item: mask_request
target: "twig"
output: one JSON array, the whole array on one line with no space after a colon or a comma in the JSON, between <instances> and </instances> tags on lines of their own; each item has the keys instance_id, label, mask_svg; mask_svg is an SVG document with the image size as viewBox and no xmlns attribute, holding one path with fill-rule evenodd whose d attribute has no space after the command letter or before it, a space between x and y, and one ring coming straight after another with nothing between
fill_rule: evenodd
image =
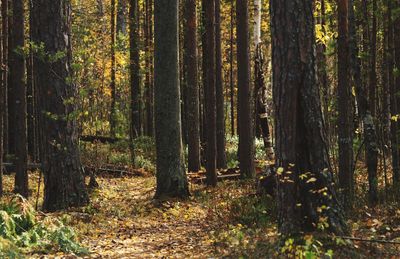
<instances>
[{"instance_id":1,"label":"twig","mask_svg":"<svg viewBox=\"0 0 400 259\"><path fill-rule=\"evenodd\" d=\"M364 242L378 243L382 243L391 244L400 245L400 242L388 240L372 239L365 239L356 237L342 236L335 236L338 238L350 240Z\"/></svg>"}]
</instances>

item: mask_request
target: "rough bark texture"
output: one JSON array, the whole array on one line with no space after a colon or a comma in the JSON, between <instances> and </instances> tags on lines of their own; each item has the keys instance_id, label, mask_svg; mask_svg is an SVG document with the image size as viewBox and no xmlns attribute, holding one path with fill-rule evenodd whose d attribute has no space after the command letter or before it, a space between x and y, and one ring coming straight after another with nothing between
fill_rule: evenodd
<instances>
[{"instance_id":1,"label":"rough bark texture","mask_svg":"<svg viewBox=\"0 0 400 259\"><path fill-rule=\"evenodd\" d=\"M16 172L15 181L15 192L16 192L26 197L28 196L28 185L27 162L27 134L26 107L25 63L24 56L22 49L24 46L24 5L23 0L12 0L12 25L10 37L9 67L10 71L9 76L9 89L12 94L9 100L9 107L12 107L13 114L10 114L9 121L12 122L12 126L9 137L14 139L9 142L15 146L11 147L15 155Z\"/></svg>"},{"instance_id":2,"label":"rough bark texture","mask_svg":"<svg viewBox=\"0 0 400 259\"><path fill-rule=\"evenodd\" d=\"M2 25L3 52L2 55L3 55L4 71L3 78L4 92L5 90L4 97L4 102L3 125L3 143L4 153L8 153L8 100L7 95L8 95L7 91L8 87L8 45L9 47L8 40L8 31L9 15L8 1L4 0L1 5Z\"/></svg>"},{"instance_id":3,"label":"rough bark texture","mask_svg":"<svg viewBox=\"0 0 400 259\"><path fill-rule=\"evenodd\" d=\"M185 3L185 17L186 21L185 26L185 35L184 39L185 49L185 58L187 89L187 125L191 125L188 128L188 172L198 172L201 166L200 161L200 131L199 98L198 75L198 71L197 67L198 63L197 42L197 27L196 0L187 0Z\"/></svg>"},{"instance_id":4,"label":"rough bark texture","mask_svg":"<svg viewBox=\"0 0 400 259\"><path fill-rule=\"evenodd\" d=\"M393 8L391 0L386 0L387 8L387 39L386 59L387 69L387 81L390 93L390 127L391 145L392 157L393 179L394 183L400 183L400 168L399 151L398 147L399 143L398 138L398 132L397 121L393 118L398 115L397 92L397 88L395 84L395 80L393 71L394 69L394 58L395 52L393 48L394 44L394 32L392 12L392 8Z\"/></svg>"},{"instance_id":5,"label":"rough bark texture","mask_svg":"<svg viewBox=\"0 0 400 259\"><path fill-rule=\"evenodd\" d=\"M234 15L235 11L234 8L235 0L231 0L230 19L230 115L231 131L231 135L234 136L235 134L235 107L234 98L235 94L234 87Z\"/></svg>"},{"instance_id":6,"label":"rough bark texture","mask_svg":"<svg viewBox=\"0 0 400 259\"><path fill-rule=\"evenodd\" d=\"M226 158L225 147L226 143L225 134L225 128L224 93L224 89L222 75L222 60L221 23L221 5L220 0L215 0L215 39L216 43L215 47L216 53L216 72L215 70L216 78L216 116L216 121L217 155L217 169L223 169L227 167L226 162Z\"/></svg>"},{"instance_id":7,"label":"rough bark texture","mask_svg":"<svg viewBox=\"0 0 400 259\"><path fill-rule=\"evenodd\" d=\"M346 232L346 226L335 193L325 140L320 99L316 82L315 59L315 38L312 1L304 0L283 1L279 0L271 0L270 5L272 40L272 55L274 102L276 114L276 166L283 168L277 170L278 179L277 190L277 195L279 218L279 231L284 235L294 235L303 231L313 229L318 223L325 222L329 224L328 230L337 234L342 234ZM324 205L327 209L317 209Z\"/></svg>"},{"instance_id":8,"label":"rough bark texture","mask_svg":"<svg viewBox=\"0 0 400 259\"><path fill-rule=\"evenodd\" d=\"M361 61L359 57L359 51L356 39L356 33L353 0L349 0L349 30L350 42L351 72L356 90L356 95L359 113L359 115L364 127L364 137L366 152L366 161L368 174L369 188L369 199L370 203L375 204L378 200L378 181L377 177L378 157L378 144L376 130L373 117L370 108L367 97L367 93L368 89L366 83L362 80L361 73Z\"/></svg>"},{"instance_id":9,"label":"rough bark texture","mask_svg":"<svg viewBox=\"0 0 400 259\"><path fill-rule=\"evenodd\" d=\"M71 56L70 33L70 0L33 0L33 7L32 11L33 21L32 36L35 43L39 45L43 44L46 55L36 52L34 56L35 78L37 85L40 133L40 148L42 167L42 171L44 175L44 197L43 210L52 211L87 204L89 200L84 181L83 171L79 156L77 126L76 120L72 114L76 109L76 104L66 101L77 96L77 87L70 82L71 71L70 66ZM58 53L64 53L64 55L54 60L54 56Z\"/></svg>"},{"instance_id":10,"label":"rough bark texture","mask_svg":"<svg viewBox=\"0 0 400 259\"><path fill-rule=\"evenodd\" d=\"M140 74L139 51L139 6L137 0L130 0L130 16L129 14L130 34L129 38L130 40L130 80L131 98L131 137L135 138L141 135L141 111L140 92L141 94L140 85Z\"/></svg>"},{"instance_id":11,"label":"rough bark texture","mask_svg":"<svg viewBox=\"0 0 400 259\"><path fill-rule=\"evenodd\" d=\"M339 156L339 182L343 192L343 199L346 200L346 206L351 207L351 202L353 194L353 150L352 146L353 142L353 128L352 121L353 115L352 110L352 97L350 81L350 62L348 12L348 0L339 0L338 3L338 88L337 92L338 96L338 134Z\"/></svg>"},{"instance_id":12,"label":"rough bark texture","mask_svg":"<svg viewBox=\"0 0 400 259\"><path fill-rule=\"evenodd\" d=\"M185 172L182 142L181 123L180 101L179 80L179 68L178 53L179 49L178 30L178 0L166 0L162 1L155 1L154 9L155 19L155 104L156 138L157 162L157 188L155 198L174 197L186 197L189 195L188 184Z\"/></svg>"},{"instance_id":13,"label":"rough bark texture","mask_svg":"<svg viewBox=\"0 0 400 259\"><path fill-rule=\"evenodd\" d=\"M116 45L116 14L115 16L116 8L116 0L111 0L111 55L111 80L110 84L111 94L110 120L110 135L113 137L117 136L116 135L116 81L116 55L115 51Z\"/></svg>"},{"instance_id":14,"label":"rough bark texture","mask_svg":"<svg viewBox=\"0 0 400 259\"><path fill-rule=\"evenodd\" d=\"M215 72L215 1L205 0L203 4L205 19L205 49L203 58L204 66L206 70L205 87L206 129L206 160L207 182L208 185L216 186L217 182L216 161L216 86L215 82L216 77Z\"/></svg>"},{"instance_id":15,"label":"rough bark texture","mask_svg":"<svg viewBox=\"0 0 400 259\"><path fill-rule=\"evenodd\" d=\"M254 44L256 52L254 59L254 80L255 88L254 90L255 94L256 120L262 134L266 155L268 159L272 159L273 153L272 144L270 136L269 123L268 109L267 100L267 87L265 83L264 70L264 58L261 37L261 25L262 9L261 0L254 0L254 8L255 12L254 19Z\"/></svg>"},{"instance_id":16,"label":"rough bark texture","mask_svg":"<svg viewBox=\"0 0 400 259\"><path fill-rule=\"evenodd\" d=\"M252 95L250 83L250 63L249 40L249 17L248 4L246 0L236 0L237 28L237 51L238 73L238 117L239 147L238 153L240 170L243 178L251 178L255 176L254 159L254 129L252 117L253 117L252 106Z\"/></svg>"},{"instance_id":17,"label":"rough bark texture","mask_svg":"<svg viewBox=\"0 0 400 259\"><path fill-rule=\"evenodd\" d=\"M3 166L4 144L3 140L4 124L4 117L5 99L5 95L6 91L4 78L6 77L6 69L5 71L6 64L4 64L3 53L4 42L3 31L2 31L0 35L0 197L2 197L3 193ZM4 20L4 15L2 18L3 22Z\"/></svg>"}]
</instances>

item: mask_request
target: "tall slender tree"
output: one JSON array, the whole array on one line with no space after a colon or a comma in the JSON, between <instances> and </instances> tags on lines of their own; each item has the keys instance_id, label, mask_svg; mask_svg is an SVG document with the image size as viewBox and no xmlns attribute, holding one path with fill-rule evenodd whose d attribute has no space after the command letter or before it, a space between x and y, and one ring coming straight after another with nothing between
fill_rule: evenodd
<instances>
[{"instance_id":1,"label":"tall slender tree","mask_svg":"<svg viewBox=\"0 0 400 259\"><path fill-rule=\"evenodd\" d=\"M125 35L127 32L126 18L127 12L127 0L118 0L117 14L116 29L117 37L120 33L121 34Z\"/></svg>"},{"instance_id":2,"label":"tall slender tree","mask_svg":"<svg viewBox=\"0 0 400 259\"><path fill-rule=\"evenodd\" d=\"M116 78L116 13L116 0L111 0L111 55L111 80L110 84L111 94L110 120L110 135L115 138L116 132Z\"/></svg>"},{"instance_id":3,"label":"tall slender tree","mask_svg":"<svg viewBox=\"0 0 400 259\"><path fill-rule=\"evenodd\" d=\"M71 3L67 0L33 0L32 13L33 18L32 35L35 44L44 46L43 52L45 56L36 53L34 57L35 77L37 84L40 133L40 150L45 189L43 206L44 210L51 211L67 208L73 206L79 206L87 204L89 200L85 185L83 171L79 155L77 123L73 113L76 109L76 104L72 102L65 102L65 100L73 100L77 95L77 88L70 80L72 75L70 66L72 57L70 33L71 11Z\"/></svg>"},{"instance_id":4,"label":"tall slender tree","mask_svg":"<svg viewBox=\"0 0 400 259\"><path fill-rule=\"evenodd\" d=\"M252 117L253 117L252 106L252 97L250 81L250 55L249 32L249 18L248 1L244 0L237 0L236 3L237 31L237 51L238 73L238 112L239 146L238 153L240 170L243 177L249 178L254 177L255 173L254 160L254 134L253 129L254 129Z\"/></svg>"},{"instance_id":5,"label":"tall slender tree","mask_svg":"<svg viewBox=\"0 0 400 259\"><path fill-rule=\"evenodd\" d=\"M226 168L226 158L225 147L226 143L225 134L225 112L224 89L222 77L222 56L221 27L221 4L220 0L215 0L215 39L216 61L215 65L216 69L215 73L216 77L215 79L216 97L216 132L217 154L217 168L222 169Z\"/></svg>"},{"instance_id":6,"label":"tall slender tree","mask_svg":"<svg viewBox=\"0 0 400 259\"><path fill-rule=\"evenodd\" d=\"M11 129L13 133L8 136L14 138L10 143L16 146L11 148L15 155L15 158L14 162L16 167L15 186L15 191L20 194L26 197L28 196L28 185L27 162L27 128L26 105L25 63L25 60L23 52L24 43L25 39L24 34L24 0L12 0L12 17L11 15L12 24L10 38L9 66L10 70L9 76L10 80L9 85L10 92L9 107L11 107L14 114L10 114L10 121L13 121Z\"/></svg>"},{"instance_id":7,"label":"tall slender tree","mask_svg":"<svg viewBox=\"0 0 400 259\"><path fill-rule=\"evenodd\" d=\"M203 56L205 79L206 84L204 87L205 95L204 100L205 98L206 130L206 160L207 184L215 187L217 183L216 160L216 88L215 62L216 58L215 51L215 1L203 0L203 6L205 34Z\"/></svg>"},{"instance_id":8,"label":"tall slender tree","mask_svg":"<svg viewBox=\"0 0 400 259\"><path fill-rule=\"evenodd\" d=\"M230 117L231 135L234 136L235 134L235 107L234 98L235 94L234 81L234 17L235 11L234 7L235 3L235 0L231 0L230 17L230 59L229 57L230 65L230 73L229 71L230 79Z\"/></svg>"},{"instance_id":9,"label":"tall slender tree","mask_svg":"<svg viewBox=\"0 0 400 259\"><path fill-rule=\"evenodd\" d=\"M166 0L162 1L155 1L154 9L155 19L155 102L156 140L157 162L157 188L155 197L161 199L167 197L179 197L186 198L189 194L187 178L185 174L182 140L181 123L179 79L179 64L178 57L179 50L178 27L178 13L179 7L178 0Z\"/></svg>"},{"instance_id":10,"label":"tall slender tree","mask_svg":"<svg viewBox=\"0 0 400 259\"><path fill-rule=\"evenodd\" d=\"M141 91L140 86L140 68L139 45L139 4L137 0L130 0L129 17L129 25L130 29L129 33L130 45L130 86L131 98L130 109L131 113L130 120L131 118L130 132L131 144L132 162L134 162L134 151L133 142L135 138L141 135L141 108L140 95Z\"/></svg>"},{"instance_id":11,"label":"tall slender tree","mask_svg":"<svg viewBox=\"0 0 400 259\"><path fill-rule=\"evenodd\" d=\"M197 15L196 6L197 8L196 0L187 0L184 7L186 23L185 24L185 37L184 41L185 47L185 58L187 89L187 125L191 125L188 128L188 168L189 172L198 172L200 169L200 127L199 122L200 118L199 109L199 98L198 75L198 68L197 70L198 63L197 40Z\"/></svg>"},{"instance_id":12,"label":"tall slender tree","mask_svg":"<svg viewBox=\"0 0 400 259\"><path fill-rule=\"evenodd\" d=\"M5 65L3 62L3 50L4 44L3 31L1 31L0 38L0 197L2 197L3 193L3 159L4 147L3 143L4 135L3 133L4 129L4 117L5 99L5 95L6 91L4 82L4 78L6 77ZM3 1L0 1L0 4L3 5ZM2 16L2 21L4 20L4 16Z\"/></svg>"},{"instance_id":13,"label":"tall slender tree","mask_svg":"<svg viewBox=\"0 0 400 259\"><path fill-rule=\"evenodd\" d=\"M306 0L271 0L270 5L272 41L273 94L276 116L276 158L278 183L277 196L279 219L279 230L284 236L297 234L315 228L321 219L325 219L330 231L339 234L345 233L347 228L336 198L332 174L330 170L328 154L326 148L320 99L316 82L315 59L315 37L312 1ZM329 209L319 210L323 204ZM325 190L325 194L313 190Z\"/></svg>"},{"instance_id":14,"label":"tall slender tree","mask_svg":"<svg viewBox=\"0 0 400 259\"><path fill-rule=\"evenodd\" d=\"M340 185L343 191L343 196L346 201L346 205L351 206L351 200L353 193L353 150L352 146L353 142L352 108L352 97L350 81L350 62L349 35L348 15L349 5L348 0L339 0L338 3L338 79L338 132L339 154L339 179Z\"/></svg>"}]
</instances>

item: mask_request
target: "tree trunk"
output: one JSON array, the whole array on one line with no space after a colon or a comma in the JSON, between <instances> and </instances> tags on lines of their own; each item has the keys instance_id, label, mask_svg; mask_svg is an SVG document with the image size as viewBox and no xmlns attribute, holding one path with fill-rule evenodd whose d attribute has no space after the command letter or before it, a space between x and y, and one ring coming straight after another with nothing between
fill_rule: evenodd
<instances>
[{"instance_id":1,"label":"tree trunk","mask_svg":"<svg viewBox=\"0 0 400 259\"><path fill-rule=\"evenodd\" d=\"M129 18L130 32L129 30L130 50L130 83L131 103L130 107L131 115L130 117L131 121L130 130L131 152L132 161L134 164L135 160L134 148L133 143L134 139L141 135L141 122L140 87L140 70L139 47L139 4L137 0L130 0Z\"/></svg>"},{"instance_id":2,"label":"tree trunk","mask_svg":"<svg viewBox=\"0 0 400 259\"><path fill-rule=\"evenodd\" d=\"M185 49L186 76L187 86L187 125L191 125L188 128L188 172L198 172L201 166L200 161L200 132L199 98L198 75L198 71L197 67L198 63L197 44L197 27L196 0L187 0L185 3L185 16L186 22L184 27L185 29L185 35L184 39Z\"/></svg>"},{"instance_id":3,"label":"tree trunk","mask_svg":"<svg viewBox=\"0 0 400 259\"><path fill-rule=\"evenodd\" d=\"M222 77L222 70L221 31L221 5L220 0L215 0L215 39L216 43L215 47L216 53L216 69L215 73L216 77L215 79L216 97L216 121L217 155L217 169L224 169L227 167L226 162L226 158L225 147L226 143L225 134L225 130L224 95L224 89Z\"/></svg>"},{"instance_id":4,"label":"tree trunk","mask_svg":"<svg viewBox=\"0 0 400 259\"><path fill-rule=\"evenodd\" d=\"M235 94L234 87L234 75L233 71L234 67L234 15L235 11L234 8L235 0L231 0L230 19L230 112L231 128L231 132L232 138L235 134L235 107L234 98Z\"/></svg>"},{"instance_id":5,"label":"tree trunk","mask_svg":"<svg viewBox=\"0 0 400 259\"><path fill-rule=\"evenodd\" d=\"M248 4L246 0L236 0L237 34L237 51L238 73L238 115L239 135L239 151L238 149L239 164L242 177L247 178L251 178L255 176L254 157L254 144L253 119L252 121L253 114L251 105L252 101L251 87L250 84L250 68L249 33L249 17Z\"/></svg>"},{"instance_id":6,"label":"tree trunk","mask_svg":"<svg viewBox=\"0 0 400 259\"><path fill-rule=\"evenodd\" d=\"M372 24L370 47L369 53L370 59L369 83L369 93L368 91L369 97L369 102L372 116L374 117L376 113L376 99L377 77L376 66L377 46L376 48L377 40L377 16L376 12L378 11L377 8L377 0L372 0L373 1L372 20Z\"/></svg>"},{"instance_id":7,"label":"tree trunk","mask_svg":"<svg viewBox=\"0 0 400 259\"><path fill-rule=\"evenodd\" d=\"M376 130L373 117L370 110L370 106L367 97L367 93L368 89L365 82L363 82L361 74L361 61L359 57L359 50L357 44L355 22L353 0L349 0L349 37L351 64L351 72L356 90L356 95L359 113L359 115L364 127L364 136L366 152L366 158L369 186L369 200L371 204L376 204L378 201L378 180L377 176L378 156L378 144Z\"/></svg>"},{"instance_id":8,"label":"tree trunk","mask_svg":"<svg viewBox=\"0 0 400 259\"><path fill-rule=\"evenodd\" d=\"M397 14L394 21L393 20L394 38L394 53L395 71L398 71L394 74L395 86L395 93L396 91L395 97L397 102L397 106L399 105L400 101L399 91L400 87L400 73L399 75L400 69L400 35L397 33L400 29L400 16ZM400 176L399 171L394 177L394 181L396 184L400 184ZM400 10L400 1L395 1L395 10ZM398 119L397 122L397 130L400 128L400 122ZM397 151L400 156L400 149L399 142L397 146L398 151ZM397 115L399 114L398 109L397 111ZM398 131L397 131L397 137L398 135Z\"/></svg>"},{"instance_id":9,"label":"tree trunk","mask_svg":"<svg viewBox=\"0 0 400 259\"><path fill-rule=\"evenodd\" d=\"M182 142L181 121L180 102L179 79L179 65L178 54L179 50L178 27L178 0L165 0L163 1L155 1L154 9L155 19L155 90L156 150L157 148L157 188L155 197L161 199L167 197L180 197L185 198L189 196L188 184L185 172Z\"/></svg>"},{"instance_id":10,"label":"tree trunk","mask_svg":"<svg viewBox=\"0 0 400 259\"><path fill-rule=\"evenodd\" d=\"M71 71L70 64L72 55L71 51L70 32L71 12L70 1L64 0L33 0L32 14L33 18L33 41L37 44L44 44L45 57L34 56L35 78L37 84L40 133L40 152L45 185L43 209L47 211L53 211L75 206L81 206L87 204L89 200L84 181L84 176L79 154L78 141L77 122L72 114L77 110L75 102L64 102L77 97L77 87L71 83ZM62 57L57 53L65 53ZM59 58L55 59L56 54Z\"/></svg>"},{"instance_id":11,"label":"tree trunk","mask_svg":"<svg viewBox=\"0 0 400 259\"><path fill-rule=\"evenodd\" d=\"M3 57L4 69L3 77L4 93L4 101L3 124L3 152L4 154L8 153L9 148L8 125L8 70L9 72L8 65L8 55L9 39L8 35L9 29L9 13L8 0L3 0L1 4L2 26L2 30L3 36L2 34L3 44Z\"/></svg>"},{"instance_id":12,"label":"tree trunk","mask_svg":"<svg viewBox=\"0 0 400 259\"><path fill-rule=\"evenodd\" d=\"M343 192L343 198L346 202L346 207L351 207L351 201L353 197L353 150L352 146L353 142L352 108L352 97L350 81L349 82L350 70L349 34L348 13L348 0L339 0L338 5L338 133L339 155L339 182Z\"/></svg>"},{"instance_id":13,"label":"tree trunk","mask_svg":"<svg viewBox=\"0 0 400 259\"><path fill-rule=\"evenodd\" d=\"M258 125L261 129L261 131L263 138L266 155L268 159L272 159L273 155L273 151L272 144L270 136L269 123L268 109L267 100L267 88L265 84L264 71L264 58L261 37L261 27L262 9L261 0L254 0L254 8L255 12L254 19L254 44L256 52L254 58L254 75L255 73L254 81L255 87L254 91L255 95L255 105L256 111L255 116L256 121L258 121Z\"/></svg>"},{"instance_id":14,"label":"tree trunk","mask_svg":"<svg viewBox=\"0 0 400 259\"><path fill-rule=\"evenodd\" d=\"M316 82L315 59L315 38L312 1L304 0L283 1L279 0L271 0L270 5L272 41L272 55L274 102L276 114L276 158L278 182L277 195L279 218L278 227L283 236L294 235L316 228L318 224L328 223L328 230L337 234L346 233L346 224L343 218L335 193L332 174L330 168L323 126L323 121L319 94ZM325 205L327 209L320 208Z\"/></svg>"},{"instance_id":15,"label":"tree trunk","mask_svg":"<svg viewBox=\"0 0 400 259\"><path fill-rule=\"evenodd\" d=\"M11 130L12 132L9 137L14 138L11 142L14 146L12 149L15 155L16 174L15 179L15 192L27 197L29 192L28 187L27 160L27 137L26 96L25 73L25 64L24 55L22 50L24 46L24 5L23 0L12 0L12 14L11 18L12 22L12 27L10 37L10 43L9 62L10 74L9 89L12 97L9 100L9 106L13 112L9 114L9 120L13 122Z\"/></svg>"},{"instance_id":16,"label":"tree trunk","mask_svg":"<svg viewBox=\"0 0 400 259\"><path fill-rule=\"evenodd\" d=\"M4 41L7 40L3 38L4 33L1 30L0 39L0 92L0 197L2 197L3 193L3 159L4 149L3 140L4 134L3 136L4 128L4 119L5 97L5 92L6 92L4 79L6 76L6 72L5 68L6 66L4 63L3 57L4 45ZM3 1L0 1L1 5L3 5ZM4 21L4 16L2 16L2 20Z\"/></svg>"},{"instance_id":17,"label":"tree trunk","mask_svg":"<svg viewBox=\"0 0 400 259\"><path fill-rule=\"evenodd\" d=\"M391 143L392 157L393 179L394 184L400 182L399 152L398 145L399 145L398 138L398 131L397 122L394 118L398 115L397 98L397 93L394 76L393 69L394 71L394 57L395 53L394 48L394 36L392 12L392 0L387 0L387 20L388 18L387 27L388 25L387 33L387 47L386 51L387 67L387 73L388 85L390 93L390 127Z\"/></svg>"},{"instance_id":18,"label":"tree trunk","mask_svg":"<svg viewBox=\"0 0 400 259\"><path fill-rule=\"evenodd\" d=\"M217 186L216 157L216 151L217 147L216 142L216 73L216 66L215 62L216 58L215 35L215 1L205 0L203 3L203 10L205 17L205 43L204 47L205 49L203 59L205 71L206 80L205 91L206 131L206 160L207 184L211 186Z\"/></svg>"},{"instance_id":19,"label":"tree trunk","mask_svg":"<svg viewBox=\"0 0 400 259\"><path fill-rule=\"evenodd\" d=\"M116 0L111 0L111 55L111 80L110 84L111 94L110 120L110 133L111 137L115 137L116 135L116 55L115 51L116 45L116 24L115 26L116 18L116 14L115 16L116 8Z\"/></svg>"},{"instance_id":20,"label":"tree trunk","mask_svg":"<svg viewBox=\"0 0 400 259\"><path fill-rule=\"evenodd\" d=\"M117 18L116 29L117 35L121 34L125 35L127 32L126 18L127 8L127 0L118 0Z\"/></svg>"}]
</instances>

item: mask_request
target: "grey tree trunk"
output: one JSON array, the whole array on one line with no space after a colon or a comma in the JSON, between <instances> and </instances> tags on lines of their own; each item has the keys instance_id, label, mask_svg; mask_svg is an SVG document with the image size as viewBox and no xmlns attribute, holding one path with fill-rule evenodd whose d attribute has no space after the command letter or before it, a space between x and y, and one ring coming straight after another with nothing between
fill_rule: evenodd
<instances>
[{"instance_id":1,"label":"grey tree trunk","mask_svg":"<svg viewBox=\"0 0 400 259\"><path fill-rule=\"evenodd\" d=\"M254 157L254 125L252 118L254 113L252 111L252 94L250 82L250 54L249 31L249 18L248 1L244 0L237 0L236 3L237 25L237 51L238 73L238 121L239 143L239 148L238 153L241 175L245 178L251 178L255 176Z\"/></svg>"},{"instance_id":2,"label":"grey tree trunk","mask_svg":"<svg viewBox=\"0 0 400 259\"><path fill-rule=\"evenodd\" d=\"M87 204L89 200L84 180L84 174L79 156L77 123L73 114L76 110L76 104L72 102L65 102L65 100L71 100L77 97L77 88L71 81L71 71L70 64L72 55L71 51L70 30L71 15L70 0L33 0L32 13L33 19L32 36L35 43L44 45L45 56L34 55L35 79L37 83L40 145L40 150L42 166L42 171L44 175L44 198L43 209L47 211L53 211ZM60 58L59 53L65 53ZM57 54L58 59L54 59Z\"/></svg>"},{"instance_id":3,"label":"grey tree trunk","mask_svg":"<svg viewBox=\"0 0 400 259\"><path fill-rule=\"evenodd\" d=\"M179 59L178 55L179 51L178 28L178 0L164 0L162 1L155 1L154 9L155 19L155 102L156 140L157 162L157 187L155 198L163 199L169 197L178 197L185 198L189 196L188 184L185 172L182 142L179 79Z\"/></svg>"}]
</instances>

